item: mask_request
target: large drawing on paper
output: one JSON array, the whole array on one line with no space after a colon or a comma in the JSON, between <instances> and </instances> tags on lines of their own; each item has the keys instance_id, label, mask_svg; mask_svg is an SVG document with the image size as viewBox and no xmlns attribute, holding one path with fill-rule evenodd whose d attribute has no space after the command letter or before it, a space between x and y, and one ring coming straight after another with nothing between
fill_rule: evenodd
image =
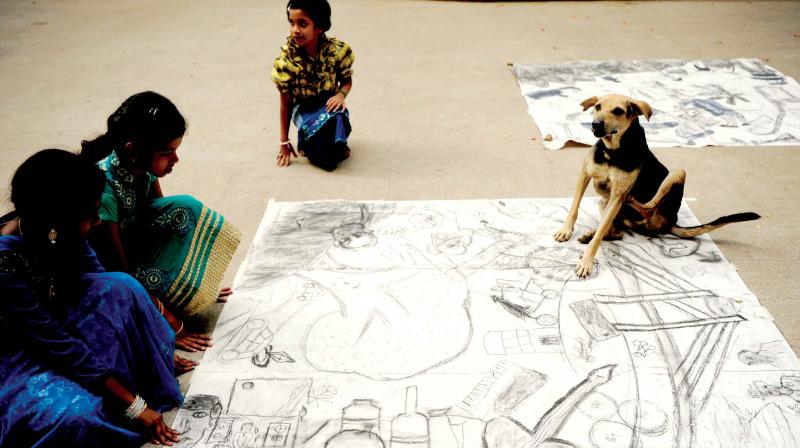
<instances>
[{"instance_id":1,"label":"large drawing on paper","mask_svg":"<svg viewBox=\"0 0 800 448\"><path fill-rule=\"evenodd\" d=\"M530 113L544 138L544 146L549 149L560 149L568 141L592 145L595 140L590 130L591 114L581 112L580 102L589 97L618 93L647 101L655 111L649 122L641 119L651 147L696 146L764 146L800 144L800 87L797 82L757 59L735 59L731 60L693 60L580 61L552 64L515 64L513 70Z\"/></svg>"},{"instance_id":2,"label":"large drawing on paper","mask_svg":"<svg viewBox=\"0 0 800 448\"><path fill-rule=\"evenodd\" d=\"M535 448L800 447L800 364L766 312L708 237L687 240L626 235L621 241L604 242L591 278L580 280L572 272L583 247L575 241L556 243L552 236L567 214L568 199L512 199L491 201L271 203L235 283L236 295L227 303L214 332L216 342L193 377L188 396L173 425L182 433L181 447L362 448ZM595 228L597 204L586 198L578 227ZM697 223L686 206L680 212L681 224Z\"/></svg>"}]
</instances>

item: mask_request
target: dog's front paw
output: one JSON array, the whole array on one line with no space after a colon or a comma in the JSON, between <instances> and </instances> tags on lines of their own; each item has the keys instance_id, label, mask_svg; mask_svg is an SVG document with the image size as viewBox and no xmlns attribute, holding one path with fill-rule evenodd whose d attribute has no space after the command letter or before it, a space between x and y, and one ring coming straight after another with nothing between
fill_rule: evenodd
<instances>
[{"instance_id":1,"label":"dog's front paw","mask_svg":"<svg viewBox=\"0 0 800 448\"><path fill-rule=\"evenodd\" d=\"M559 230L559 231L554 234L554 239L559 242L564 242L569 240L572 234L573 228L566 225Z\"/></svg>"},{"instance_id":2,"label":"dog's front paw","mask_svg":"<svg viewBox=\"0 0 800 448\"><path fill-rule=\"evenodd\" d=\"M576 274L579 278L586 278L591 274L593 266L593 260L588 258L588 261L584 255L578 263L575 270Z\"/></svg>"}]
</instances>

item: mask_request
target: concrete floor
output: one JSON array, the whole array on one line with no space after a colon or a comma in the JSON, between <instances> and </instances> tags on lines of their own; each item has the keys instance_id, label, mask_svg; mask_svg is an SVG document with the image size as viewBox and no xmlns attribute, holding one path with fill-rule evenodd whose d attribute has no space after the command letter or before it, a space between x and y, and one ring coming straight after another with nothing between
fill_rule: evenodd
<instances>
[{"instance_id":1,"label":"concrete floor","mask_svg":"<svg viewBox=\"0 0 800 448\"><path fill-rule=\"evenodd\" d=\"M268 77L272 62L288 33L283 0L105 2L98 0L60 2L3 0L0 4L0 136L2 195L0 213L9 209L7 186L14 169L30 154L45 147L78 148L80 140L103 132L106 118L130 93L156 89L173 100L188 119L190 128L179 153L182 159L175 172L162 181L166 194L191 193L222 213L243 230L244 240L225 279L231 282L260 221L268 200L353 199L442 199L570 196L585 148L546 151L506 63L617 59L757 57L794 79L800 79L800 1L478 3L474 2L387 0L333 0L332 34L350 43L356 54L354 89L348 99L354 130L350 140L353 156L335 173L326 173L300 160L284 170L274 167L279 138L277 92ZM722 228L712 236L762 303L771 311L796 353L800 351L800 291L795 278L800 269L800 228L796 224L795 205L800 192L800 147L655 149L667 167L684 167L689 175L685 196L698 198L691 206L701 222L735 211L758 211L764 219Z\"/></svg>"}]
</instances>

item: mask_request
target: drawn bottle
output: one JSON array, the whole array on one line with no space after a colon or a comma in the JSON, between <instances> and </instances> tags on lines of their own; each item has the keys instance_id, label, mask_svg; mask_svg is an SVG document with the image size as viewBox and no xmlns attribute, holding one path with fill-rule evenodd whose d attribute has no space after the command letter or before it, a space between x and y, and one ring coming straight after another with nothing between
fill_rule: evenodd
<instances>
[{"instance_id":1,"label":"drawn bottle","mask_svg":"<svg viewBox=\"0 0 800 448\"><path fill-rule=\"evenodd\" d=\"M391 423L391 448L430 448L430 441L428 419L425 415L417 412L417 386L409 386L406 390L406 397L405 412L397 416Z\"/></svg>"},{"instance_id":2,"label":"drawn bottle","mask_svg":"<svg viewBox=\"0 0 800 448\"><path fill-rule=\"evenodd\" d=\"M459 444L456 438L447 415L446 414L449 409L438 409L429 411L430 448L459 448Z\"/></svg>"}]
</instances>

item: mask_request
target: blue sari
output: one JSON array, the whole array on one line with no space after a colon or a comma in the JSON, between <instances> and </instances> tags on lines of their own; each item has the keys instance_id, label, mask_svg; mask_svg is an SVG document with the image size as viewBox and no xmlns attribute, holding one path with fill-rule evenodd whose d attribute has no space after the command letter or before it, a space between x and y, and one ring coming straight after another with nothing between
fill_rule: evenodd
<instances>
[{"instance_id":1,"label":"blue sari","mask_svg":"<svg viewBox=\"0 0 800 448\"><path fill-rule=\"evenodd\" d=\"M125 419L120 404L97 395L105 379L111 374L128 390L143 397L151 409L162 412L181 404L182 398L173 368L174 334L141 285L126 273L105 273L87 244L80 260L80 279L72 293L53 293L48 280L38 275L34 257L27 256L23 237L3 235L0 239L0 338L0 410L0 446L24 447L115 447L140 446L146 439L142 427Z\"/></svg>"},{"instance_id":2,"label":"blue sari","mask_svg":"<svg viewBox=\"0 0 800 448\"><path fill-rule=\"evenodd\" d=\"M347 145L347 139L351 131L348 109L332 112L326 112L326 106L327 96L323 95L316 98L303 101L294 107L292 119L298 130L298 150L302 151L312 164L328 171L335 169L341 161L349 157L349 149Z\"/></svg>"}]
</instances>

